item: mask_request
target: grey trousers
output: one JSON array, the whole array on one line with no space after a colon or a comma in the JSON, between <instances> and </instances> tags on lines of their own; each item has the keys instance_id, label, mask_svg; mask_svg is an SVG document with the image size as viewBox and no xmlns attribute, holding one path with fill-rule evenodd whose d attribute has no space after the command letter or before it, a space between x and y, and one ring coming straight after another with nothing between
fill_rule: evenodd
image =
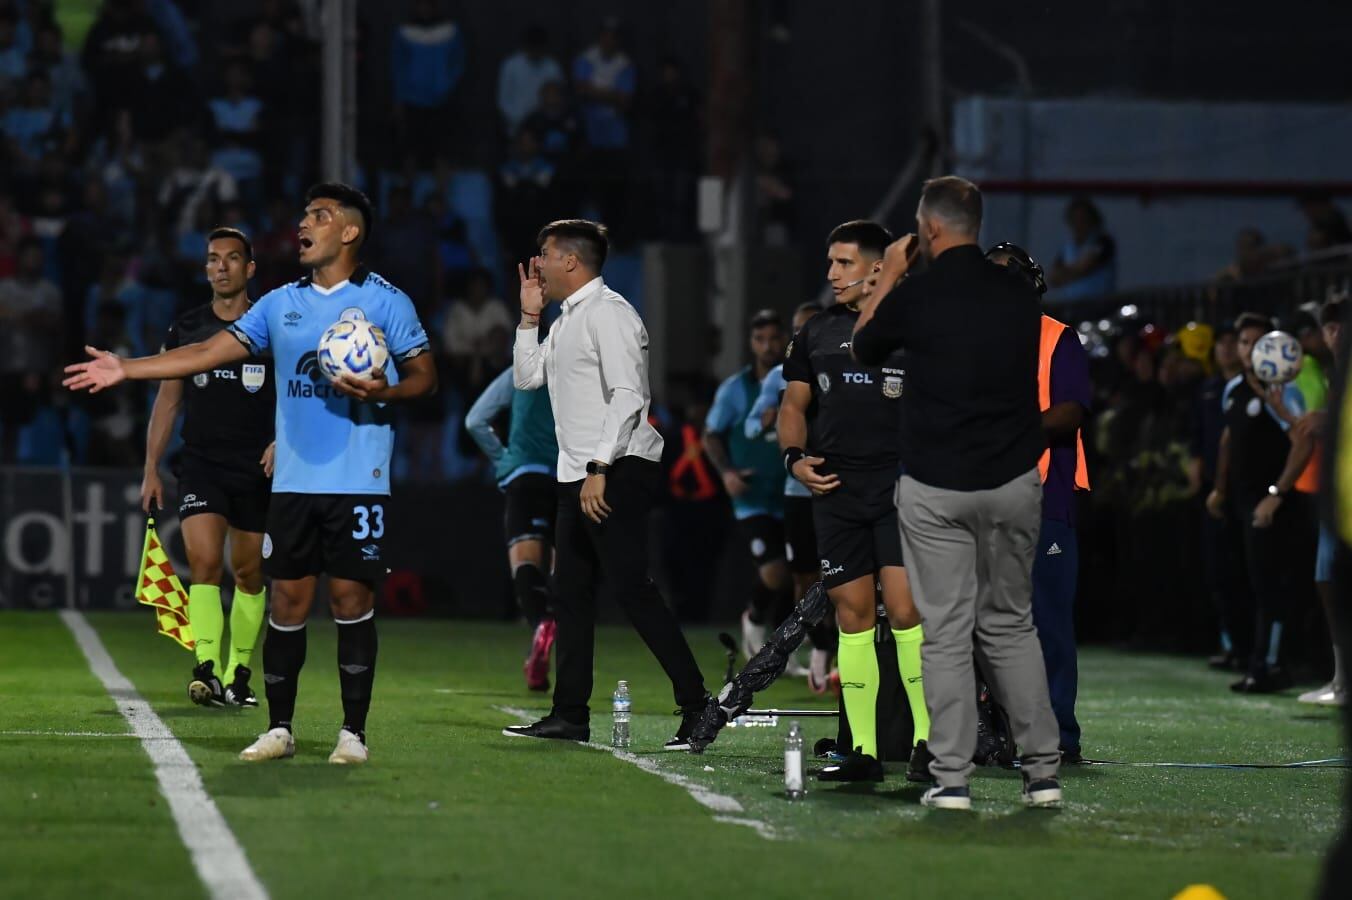
<instances>
[{"instance_id":1,"label":"grey trousers","mask_svg":"<svg viewBox=\"0 0 1352 900\"><path fill-rule=\"evenodd\" d=\"M1033 779L1055 776L1059 766L1059 730L1050 702L1044 664L1031 613L1031 570L1040 532L1042 484L1035 468L996 489L965 492L933 488L904 475L898 482L896 496L904 555L914 598L924 626L922 659L926 702L931 719L929 748L934 757L929 770L941 787L965 787L972 770L978 723L973 664L973 640L996 697L1008 712L1025 774Z\"/></svg>"}]
</instances>

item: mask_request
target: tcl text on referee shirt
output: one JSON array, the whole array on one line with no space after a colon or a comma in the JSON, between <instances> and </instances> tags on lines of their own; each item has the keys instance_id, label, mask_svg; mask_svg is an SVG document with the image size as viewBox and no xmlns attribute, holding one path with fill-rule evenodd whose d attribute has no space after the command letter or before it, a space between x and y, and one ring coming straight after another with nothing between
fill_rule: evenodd
<instances>
[{"instance_id":1,"label":"tcl text on referee shirt","mask_svg":"<svg viewBox=\"0 0 1352 900\"><path fill-rule=\"evenodd\" d=\"M588 460L612 463L623 456L635 456L659 463L664 440L648 422L650 399L647 332L637 312L621 295L607 287L599 275L564 300L560 317L554 322L545 340L540 342L537 328L518 328L514 352L515 387L526 390L547 386L555 418L555 426L559 447L558 480L565 483L585 479Z\"/></svg>"}]
</instances>

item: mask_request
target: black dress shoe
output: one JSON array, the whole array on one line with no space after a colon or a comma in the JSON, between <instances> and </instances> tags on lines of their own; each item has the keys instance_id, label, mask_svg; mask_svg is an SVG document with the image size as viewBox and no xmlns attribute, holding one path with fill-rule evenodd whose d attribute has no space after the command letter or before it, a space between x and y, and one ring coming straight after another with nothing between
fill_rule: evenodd
<instances>
[{"instance_id":1,"label":"black dress shoe","mask_svg":"<svg viewBox=\"0 0 1352 900\"><path fill-rule=\"evenodd\" d=\"M841 762L824 767L817 775L817 780L825 782L883 782L884 772L881 762L873 756L864 754L857 749L845 755Z\"/></svg>"},{"instance_id":2,"label":"black dress shoe","mask_svg":"<svg viewBox=\"0 0 1352 900\"><path fill-rule=\"evenodd\" d=\"M680 708L674 712L683 718L675 736L664 744L664 751L683 751L702 752L703 747L698 747L693 738L696 730L706 717L706 712L711 704L716 706L717 700L706 694L704 698L696 703Z\"/></svg>"},{"instance_id":3,"label":"black dress shoe","mask_svg":"<svg viewBox=\"0 0 1352 900\"><path fill-rule=\"evenodd\" d=\"M929 783L934 781L929 769L929 765L933 758L932 753L928 750L927 741L923 740L917 742L910 757L906 774L907 781L915 783Z\"/></svg>"},{"instance_id":4,"label":"black dress shoe","mask_svg":"<svg viewBox=\"0 0 1352 900\"><path fill-rule=\"evenodd\" d=\"M507 736L513 736L583 742L588 742L590 735L589 726L585 724L578 725L551 715L529 725L510 726L503 729L502 733Z\"/></svg>"},{"instance_id":5,"label":"black dress shoe","mask_svg":"<svg viewBox=\"0 0 1352 900\"><path fill-rule=\"evenodd\" d=\"M1290 678L1281 667L1273 667L1256 674L1251 673L1230 685L1230 689L1237 693L1251 694L1274 693L1290 687L1292 683Z\"/></svg>"}]
</instances>

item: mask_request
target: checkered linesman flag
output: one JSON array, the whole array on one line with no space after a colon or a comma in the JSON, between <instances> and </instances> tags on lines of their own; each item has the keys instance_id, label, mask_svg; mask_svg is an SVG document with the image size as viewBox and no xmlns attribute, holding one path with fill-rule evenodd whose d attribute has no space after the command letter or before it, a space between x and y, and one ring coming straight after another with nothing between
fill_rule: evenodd
<instances>
[{"instance_id":1,"label":"checkered linesman flag","mask_svg":"<svg viewBox=\"0 0 1352 900\"><path fill-rule=\"evenodd\" d=\"M188 616L187 593L176 575L156 532L154 517L148 519L136 595L138 602L155 608L158 633L168 636L186 649L192 650L195 644Z\"/></svg>"}]
</instances>

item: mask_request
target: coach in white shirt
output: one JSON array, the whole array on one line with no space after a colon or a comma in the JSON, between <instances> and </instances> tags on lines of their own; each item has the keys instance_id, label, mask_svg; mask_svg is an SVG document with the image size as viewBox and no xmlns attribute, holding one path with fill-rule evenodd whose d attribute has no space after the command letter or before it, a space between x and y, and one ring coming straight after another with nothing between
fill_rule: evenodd
<instances>
[{"instance_id":1,"label":"coach in white shirt","mask_svg":"<svg viewBox=\"0 0 1352 900\"><path fill-rule=\"evenodd\" d=\"M559 510L556 529L555 610L557 625L556 682L551 713L536 723L504 729L508 735L583 741L589 740L589 698L592 690L596 593L601 588L621 606L672 682L683 723L664 749L684 751L707 696L699 668L676 620L648 575L647 518L660 492L663 440L649 422L648 334L635 309L600 278L608 244L605 226L585 220L560 220L547 225L539 235L540 255L520 270L521 321L514 346L514 380L518 390L549 389L558 443ZM537 328L546 301L563 301L561 314L542 343Z\"/></svg>"}]
</instances>

